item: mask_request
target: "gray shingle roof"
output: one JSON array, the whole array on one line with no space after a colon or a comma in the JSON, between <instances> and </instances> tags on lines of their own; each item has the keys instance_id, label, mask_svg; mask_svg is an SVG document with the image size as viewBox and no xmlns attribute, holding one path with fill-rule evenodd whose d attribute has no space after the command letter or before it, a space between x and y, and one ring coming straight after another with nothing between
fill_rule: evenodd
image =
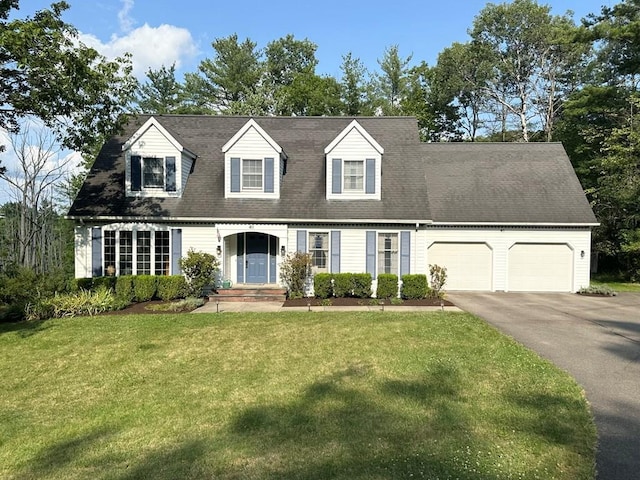
<instances>
[{"instance_id":1,"label":"gray shingle roof","mask_svg":"<svg viewBox=\"0 0 640 480\"><path fill-rule=\"evenodd\" d=\"M398 117L360 117L356 119L385 150L382 162L382 200L327 200L325 185L326 170L324 148L354 119L349 117L258 117L254 119L284 150L288 157L287 172L282 181L280 199L224 199L224 156L220 148L248 121L250 117L169 115L155 118L190 151L198 156L182 198L128 198L124 196L125 163L121 145L150 117L140 116L132 118L122 134L111 139L103 148L69 213L73 218L120 217L126 218L153 217L191 219L203 218L236 222L274 219L291 222L319 221L340 222L378 221L383 222L510 222L533 223L595 223L594 218L562 147L555 144L420 144L416 118Z\"/></svg>"}]
</instances>

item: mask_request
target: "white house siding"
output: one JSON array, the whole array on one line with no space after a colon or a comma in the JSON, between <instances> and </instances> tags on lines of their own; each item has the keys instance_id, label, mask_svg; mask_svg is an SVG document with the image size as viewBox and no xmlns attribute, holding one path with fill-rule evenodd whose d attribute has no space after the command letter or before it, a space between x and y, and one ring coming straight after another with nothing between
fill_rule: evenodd
<instances>
[{"instance_id":1,"label":"white house siding","mask_svg":"<svg viewBox=\"0 0 640 480\"><path fill-rule=\"evenodd\" d=\"M492 291L509 291L509 251L515 244L535 244L539 245L550 244L556 245L565 243L571 250L573 259L571 284L567 291L576 291L589 284L589 275L591 232L588 228L581 229L559 228L541 228L537 229L508 227L502 228L431 227L426 229L427 237L427 249L436 242L485 243L492 249ZM541 275L532 285L532 290L539 291L557 290L556 285L547 283ZM427 252L427 264L432 263Z\"/></svg>"},{"instance_id":2,"label":"white house siding","mask_svg":"<svg viewBox=\"0 0 640 480\"><path fill-rule=\"evenodd\" d=\"M76 226L74 232L75 254L75 278L84 278L92 276L91 253L91 231L89 227L83 226Z\"/></svg>"},{"instance_id":3,"label":"white house siding","mask_svg":"<svg viewBox=\"0 0 640 480\"><path fill-rule=\"evenodd\" d=\"M327 199L337 199L352 198L381 200L381 172L382 156L357 129L353 128L326 156L327 171L326 180L326 195ZM369 158L375 159L375 194L347 194L343 193L337 194L332 193L332 158L344 160L365 160Z\"/></svg>"},{"instance_id":4,"label":"white house siding","mask_svg":"<svg viewBox=\"0 0 640 480\"><path fill-rule=\"evenodd\" d=\"M225 197L231 197L272 198L279 198L281 175L274 174L274 193L254 192L231 192L231 158L252 159L262 159L270 157L274 159L274 170L279 167L282 172L283 167L279 153L273 147L254 127L250 127L242 136L225 154Z\"/></svg>"}]
</instances>

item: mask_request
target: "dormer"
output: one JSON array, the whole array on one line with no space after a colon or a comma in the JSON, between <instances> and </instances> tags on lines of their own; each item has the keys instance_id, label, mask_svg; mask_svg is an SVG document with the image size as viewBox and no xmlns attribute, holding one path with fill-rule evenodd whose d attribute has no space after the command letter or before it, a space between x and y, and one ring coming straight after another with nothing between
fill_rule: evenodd
<instances>
[{"instance_id":1,"label":"dormer","mask_svg":"<svg viewBox=\"0 0 640 480\"><path fill-rule=\"evenodd\" d=\"M375 200L381 200L381 167L384 150L376 141L357 121L353 120L324 150L326 161L326 198L334 200L368 199Z\"/></svg>"},{"instance_id":2,"label":"dormer","mask_svg":"<svg viewBox=\"0 0 640 480\"><path fill-rule=\"evenodd\" d=\"M154 117L150 117L129 139L122 147L125 158L125 186L126 196L133 197L180 197L186 185L187 179L196 158L195 154L184 147L176 135L171 133Z\"/></svg>"},{"instance_id":3,"label":"dormer","mask_svg":"<svg viewBox=\"0 0 640 480\"><path fill-rule=\"evenodd\" d=\"M225 159L225 198L279 198L281 181L285 171L286 155L281 146L276 143L254 119L250 119L222 148Z\"/></svg>"}]
</instances>

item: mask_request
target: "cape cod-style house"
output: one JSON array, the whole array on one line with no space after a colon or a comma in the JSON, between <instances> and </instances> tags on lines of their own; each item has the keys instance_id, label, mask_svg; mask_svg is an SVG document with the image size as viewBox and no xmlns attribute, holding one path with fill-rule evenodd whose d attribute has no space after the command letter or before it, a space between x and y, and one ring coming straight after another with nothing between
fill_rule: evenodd
<instances>
[{"instance_id":1,"label":"cape cod-style house","mask_svg":"<svg viewBox=\"0 0 640 480\"><path fill-rule=\"evenodd\" d=\"M370 272L375 280L379 273L428 273L430 263L447 267L446 290L514 291L575 291L589 284L591 229L597 223L561 143L420 143L415 117L259 117L169 115L132 117L122 134L106 142L68 214L75 222L75 277L133 274L179 274L178 260L190 247L219 256L223 278L235 284L275 284L280 281L279 266L286 253L298 250L312 253L315 272Z\"/></svg>"}]
</instances>

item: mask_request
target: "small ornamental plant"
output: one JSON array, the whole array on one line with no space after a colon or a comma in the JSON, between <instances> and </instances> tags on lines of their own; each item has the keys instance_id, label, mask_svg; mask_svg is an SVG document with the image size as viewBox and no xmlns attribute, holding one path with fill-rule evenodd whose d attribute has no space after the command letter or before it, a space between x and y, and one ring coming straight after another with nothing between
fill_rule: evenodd
<instances>
[{"instance_id":1,"label":"small ornamental plant","mask_svg":"<svg viewBox=\"0 0 640 480\"><path fill-rule=\"evenodd\" d=\"M202 297L204 286L213 285L215 281L216 275L219 270L219 260L212 254L200 251L195 251L192 247L187 251L187 255L179 260L179 265L186 279L189 295L195 297Z\"/></svg>"},{"instance_id":2,"label":"small ornamental plant","mask_svg":"<svg viewBox=\"0 0 640 480\"><path fill-rule=\"evenodd\" d=\"M442 267L435 264L431 265L430 263L429 267L430 277L430 289L431 287L430 295L435 298L444 298L445 293L443 289L447 279L447 272L445 267Z\"/></svg>"},{"instance_id":3,"label":"small ornamental plant","mask_svg":"<svg viewBox=\"0 0 640 480\"><path fill-rule=\"evenodd\" d=\"M300 252L288 253L280 267L280 277L282 284L286 286L289 298L304 298L306 286L311 274L312 258L310 254Z\"/></svg>"}]
</instances>

